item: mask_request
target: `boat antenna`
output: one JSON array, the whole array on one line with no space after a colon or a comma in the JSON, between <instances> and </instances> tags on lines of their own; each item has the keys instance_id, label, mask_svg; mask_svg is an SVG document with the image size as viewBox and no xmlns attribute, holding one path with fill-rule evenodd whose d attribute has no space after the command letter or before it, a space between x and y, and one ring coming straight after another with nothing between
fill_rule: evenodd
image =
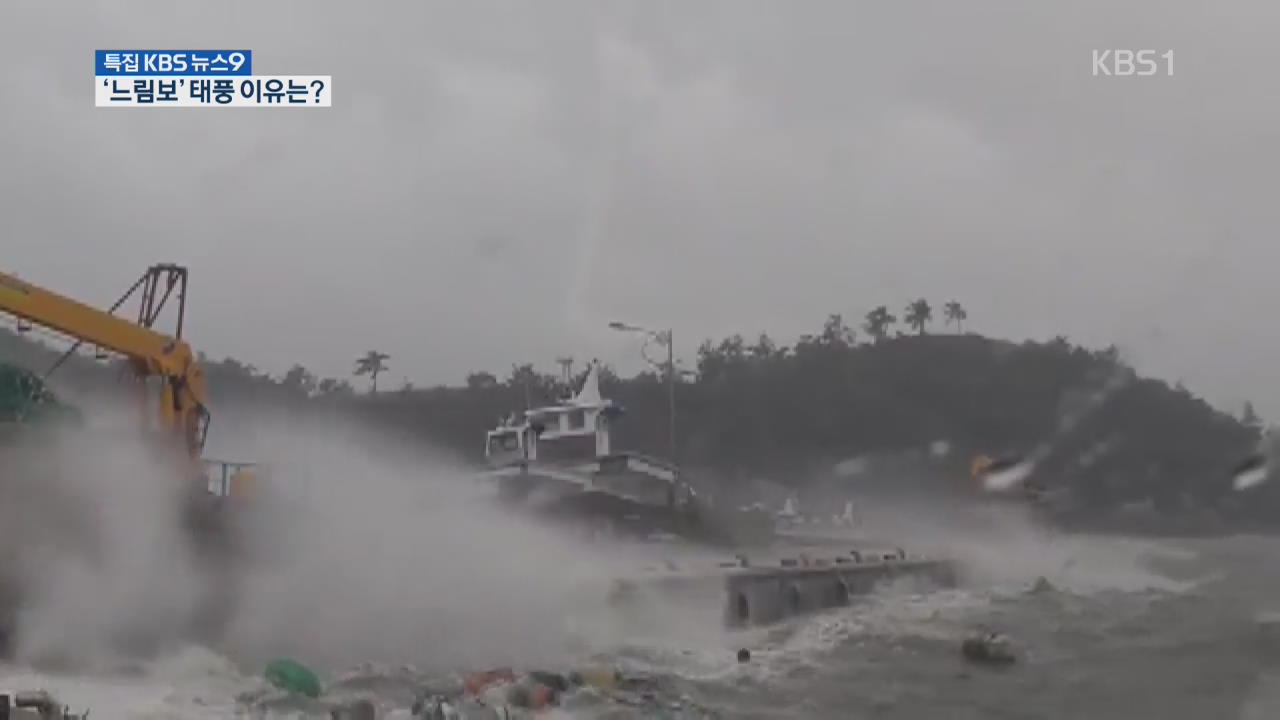
<instances>
[{"instance_id":1,"label":"boat antenna","mask_svg":"<svg viewBox=\"0 0 1280 720\"><path fill-rule=\"evenodd\" d=\"M559 356L555 361L560 365L562 372L562 382L565 388L565 393L570 397L574 394L572 368L575 359L569 356Z\"/></svg>"}]
</instances>

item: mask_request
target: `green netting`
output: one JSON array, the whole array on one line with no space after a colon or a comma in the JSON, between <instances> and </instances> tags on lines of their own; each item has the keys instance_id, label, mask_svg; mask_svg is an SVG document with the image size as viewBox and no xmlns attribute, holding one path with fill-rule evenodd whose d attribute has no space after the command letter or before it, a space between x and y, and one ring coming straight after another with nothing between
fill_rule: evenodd
<instances>
[{"instance_id":1,"label":"green netting","mask_svg":"<svg viewBox=\"0 0 1280 720\"><path fill-rule=\"evenodd\" d=\"M315 698L322 694L322 686L320 681L313 671L295 660L288 658L281 658L273 661L268 665L264 673L267 680L277 687L293 693Z\"/></svg>"},{"instance_id":2,"label":"green netting","mask_svg":"<svg viewBox=\"0 0 1280 720\"><path fill-rule=\"evenodd\" d=\"M78 418L79 414L75 409L60 402L37 375L22 367L0 363L0 422L31 422L59 418Z\"/></svg>"}]
</instances>

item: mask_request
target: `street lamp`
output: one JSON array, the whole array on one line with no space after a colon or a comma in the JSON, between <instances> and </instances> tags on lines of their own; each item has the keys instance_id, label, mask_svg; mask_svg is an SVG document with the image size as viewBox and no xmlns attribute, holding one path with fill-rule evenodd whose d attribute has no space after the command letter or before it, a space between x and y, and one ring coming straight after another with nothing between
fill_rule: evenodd
<instances>
[{"instance_id":1,"label":"street lamp","mask_svg":"<svg viewBox=\"0 0 1280 720\"><path fill-rule=\"evenodd\" d=\"M656 331L620 322L615 321L608 324L609 328L619 331L644 334L648 339L666 347L667 351L667 359L665 366L668 388L668 407L669 413L668 424L669 458L673 465L673 475L678 474L676 452L676 416L675 395L676 371L674 362L673 333L671 329L663 331ZM649 358L646 354L644 358L652 364L659 365Z\"/></svg>"}]
</instances>

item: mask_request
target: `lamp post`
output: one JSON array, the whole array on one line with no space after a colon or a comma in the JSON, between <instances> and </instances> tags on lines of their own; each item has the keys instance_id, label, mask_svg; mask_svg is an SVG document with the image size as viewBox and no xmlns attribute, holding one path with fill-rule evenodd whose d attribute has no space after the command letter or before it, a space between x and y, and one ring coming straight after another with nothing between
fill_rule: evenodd
<instances>
[{"instance_id":1,"label":"lamp post","mask_svg":"<svg viewBox=\"0 0 1280 720\"><path fill-rule=\"evenodd\" d=\"M676 373L674 361L673 330L657 331L616 321L609 323L609 327L617 331L639 333L667 348L667 360L665 364L668 389L668 432L669 458L673 465L673 474L678 474L678 469L676 447L676 412L675 397ZM654 365L658 365L645 355L645 359Z\"/></svg>"}]
</instances>

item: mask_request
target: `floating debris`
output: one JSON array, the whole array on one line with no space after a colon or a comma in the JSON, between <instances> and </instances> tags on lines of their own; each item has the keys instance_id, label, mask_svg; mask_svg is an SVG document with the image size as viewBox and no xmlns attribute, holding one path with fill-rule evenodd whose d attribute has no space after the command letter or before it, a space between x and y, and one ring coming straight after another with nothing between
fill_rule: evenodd
<instances>
[{"instance_id":1,"label":"floating debris","mask_svg":"<svg viewBox=\"0 0 1280 720\"><path fill-rule=\"evenodd\" d=\"M1028 591L1029 594L1042 594L1054 592L1058 589L1044 576L1039 576Z\"/></svg>"},{"instance_id":2,"label":"floating debris","mask_svg":"<svg viewBox=\"0 0 1280 720\"><path fill-rule=\"evenodd\" d=\"M1231 471L1233 490L1240 491L1247 490L1262 484L1267 480L1269 472L1267 459L1260 454L1255 454L1237 464Z\"/></svg>"},{"instance_id":3,"label":"floating debris","mask_svg":"<svg viewBox=\"0 0 1280 720\"><path fill-rule=\"evenodd\" d=\"M981 481L984 489L990 492L1003 492L1012 490L1022 485L1035 469L1034 461L1017 458L1003 458L990 462L980 473Z\"/></svg>"},{"instance_id":4,"label":"floating debris","mask_svg":"<svg viewBox=\"0 0 1280 720\"><path fill-rule=\"evenodd\" d=\"M311 698L318 698L322 691L321 684L315 673L304 665L290 658L280 658L268 664L264 672L264 677L273 685L284 690Z\"/></svg>"},{"instance_id":5,"label":"floating debris","mask_svg":"<svg viewBox=\"0 0 1280 720\"><path fill-rule=\"evenodd\" d=\"M972 662L995 665L1006 665L1014 663L1016 659L1006 637L996 632L989 632L973 635L965 639L961 645L961 652L964 658Z\"/></svg>"},{"instance_id":6,"label":"floating debris","mask_svg":"<svg viewBox=\"0 0 1280 720\"><path fill-rule=\"evenodd\" d=\"M367 699L361 699L332 709L330 713L331 720L377 720L377 707L373 702Z\"/></svg>"},{"instance_id":7,"label":"floating debris","mask_svg":"<svg viewBox=\"0 0 1280 720\"><path fill-rule=\"evenodd\" d=\"M622 678L619 672L612 668L597 666L589 666L572 672L569 676L570 681L576 685L588 686L601 690L609 690L617 687Z\"/></svg>"},{"instance_id":8,"label":"floating debris","mask_svg":"<svg viewBox=\"0 0 1280 720\"><path fill-rule=\"evenodd\" d=\"M0 718L16 720L86 720L90 712L78 714L71 712L70 708L62 704L45 690L0 692Z\"/></svg>"},{"instance_id":9,"label":"floating debris","mask_svg":"<svg viewBox=\"0 0 1280 720\"><path fill-rule=\"evenodd\" d=\"M571 688L567 677L558 673L534 670L528 673L530 679L540 684L551 688L561 693L566 692Z\"/></svg>"},{"instance_id":10,"label":"floating debris","mask_svg":"<svg viewBox=\"0 0 1280 720\"><path fill-rule=\"evenodd\" d=\"M463 675L461 683L455 686L439 683L424 688L409 710L414 720L510 720L539 717L552 708L575 709L614 706L636 710L644 717L712 717L686 696L674 700L663 696L655 680L639 676L624 676L614 668L592 665L565 673L537 670L518 673L510 668L499 668Z\"/></svg>"}]
</instances>

